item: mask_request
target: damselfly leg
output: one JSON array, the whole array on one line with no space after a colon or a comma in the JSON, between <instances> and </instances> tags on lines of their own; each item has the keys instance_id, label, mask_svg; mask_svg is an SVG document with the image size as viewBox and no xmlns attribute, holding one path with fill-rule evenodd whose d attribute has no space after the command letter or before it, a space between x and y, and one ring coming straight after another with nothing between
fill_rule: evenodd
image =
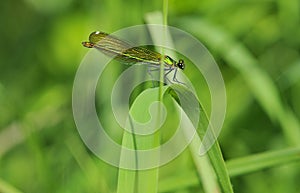
<instances>
[{"instance_id":1,"label":"damselfly leg","mask_svg":"<svg viewBox=\"0 0 300 193\"><path fill-rule=\"evenodd\" d=\"M174 82L185 85L185 83L178 81L176 77L178 68L176 67L168 66L170 67L164 67L164 82L166 85L169 81L170 84L174 84L172 83ZM151 76L152 80L154 80L152 72L157 71L161 70L160 69L160 66L154 65L149 65L147 71L150 76ZM174 71L173 80L172 78L173 82L167 77L172 71Z\"/></svg>"}]
</instances>

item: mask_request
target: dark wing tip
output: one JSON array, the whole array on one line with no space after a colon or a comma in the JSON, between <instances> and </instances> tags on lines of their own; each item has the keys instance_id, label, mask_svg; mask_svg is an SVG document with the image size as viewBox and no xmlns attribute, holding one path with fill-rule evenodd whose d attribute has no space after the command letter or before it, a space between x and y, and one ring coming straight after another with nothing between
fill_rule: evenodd
<instances>
[{"instance_id":1,"label":"dark wing tip","mask_svg":"<svg viewBox=\"0 0 300 193\"><path fill-rule=\"evenodd\" d=\"M93 43L97 43L98 42L105 37L109 35L109 34L99 31L94 31L96 32L92 32L89 37L89 41Z\"/></svg>"}]
</instances>

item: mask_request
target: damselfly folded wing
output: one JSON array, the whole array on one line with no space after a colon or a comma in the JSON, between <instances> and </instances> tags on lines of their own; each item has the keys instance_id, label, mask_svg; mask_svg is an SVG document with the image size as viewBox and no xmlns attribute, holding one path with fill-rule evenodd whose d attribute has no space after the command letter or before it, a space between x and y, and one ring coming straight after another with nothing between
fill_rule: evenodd
<instances>
[{"instance_id":1,"label":"damselfly folded wing","mask_svg":"<svg viewBox=\"0 0 300 193\"><path fill-rule=\"evenodd\" d=\"M116 59L124 63L131 64L137 63L138 62L142 63L155 65L159 65L161 60L162 56L161 54L148 49L143 47L134 47L128 43L113 36L103 32L94 32L90 35L89 40L91 42L83 42L83 45L87 47L93 47L99 50L107 55Z\"/></svg>"}]
</instances>

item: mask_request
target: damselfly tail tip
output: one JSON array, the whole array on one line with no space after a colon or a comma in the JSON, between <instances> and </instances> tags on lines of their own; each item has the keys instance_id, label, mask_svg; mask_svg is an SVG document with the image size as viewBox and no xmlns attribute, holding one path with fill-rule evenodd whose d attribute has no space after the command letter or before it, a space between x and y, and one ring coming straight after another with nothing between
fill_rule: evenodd
<instances>
[{"instance_id":1,"label":"damselfly tail tip","mask_svg":"<svg viewBox=\"0 0 300 193\"><path fill-rule=\"evenodd\" d=\"M94 44L90 42L82 42L82 45L85 47L89 48L93 48Z\"/></svg>"}]
</instances>

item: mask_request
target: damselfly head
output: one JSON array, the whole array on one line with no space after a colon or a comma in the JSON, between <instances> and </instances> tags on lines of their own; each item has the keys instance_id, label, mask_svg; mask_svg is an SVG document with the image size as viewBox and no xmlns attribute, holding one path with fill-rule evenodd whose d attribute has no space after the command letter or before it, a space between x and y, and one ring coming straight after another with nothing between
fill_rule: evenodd
<instances>
[{"instance_id":1,"label":"damselfly head","mask_svg":"<svg viewBox=\"0 0 300 193\"><path fill-rule=\"evenodd\" d=\"M178 67L182 70L184 70L185 67L184 60L180 59L179 60L177 64Z\"/></svg>"}]
</instances>

